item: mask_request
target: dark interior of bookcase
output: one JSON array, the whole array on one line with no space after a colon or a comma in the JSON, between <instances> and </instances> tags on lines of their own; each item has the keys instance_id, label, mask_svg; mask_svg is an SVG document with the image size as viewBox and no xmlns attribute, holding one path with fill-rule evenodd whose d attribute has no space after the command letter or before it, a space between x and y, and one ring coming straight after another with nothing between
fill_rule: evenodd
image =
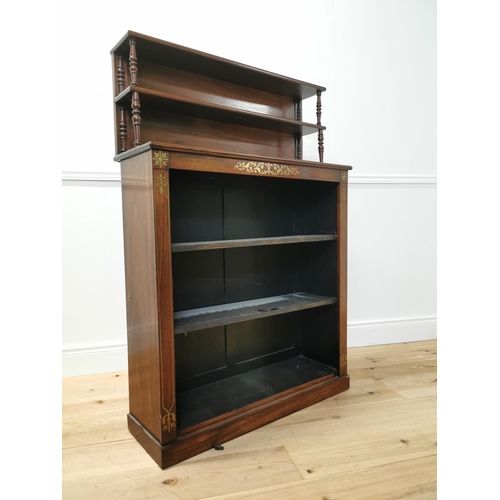
<instances>
[{"instance_id":1,"label":"dark interior of bookcase","mask_svg":"<svg viewBox=\"0 0 500 500\"><path fill-rule=\"evenodd\" d=\"M170 170L170 207L172 247L181 249L172 253L176 364L177 424L180 431L287 390L336 372L339 368L338 333L336 239L336 185L328 182L269 178L188 171ZM246 245L213 249L209 245L233 239Z\"/></svg>"}]
</instances>

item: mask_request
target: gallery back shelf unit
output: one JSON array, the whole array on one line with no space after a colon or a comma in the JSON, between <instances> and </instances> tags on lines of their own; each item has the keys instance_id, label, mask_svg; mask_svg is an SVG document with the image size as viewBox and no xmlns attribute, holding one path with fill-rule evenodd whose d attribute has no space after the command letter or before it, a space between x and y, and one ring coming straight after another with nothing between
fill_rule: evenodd
<instances>
[{"instance_id":1,"label":"gallery back shelf unit","mask_svg":"<svg viewBox=\"0 0 500 500\"><path fill-rule=\"evenodd\" d=\"M325 127L321 125L321 94L325 88L240 64L225 59L133 32L128 32L113 50L116 147L117 154L145 142L155 141L205 147L226 148L233 152L288 158L302 158L301 137L306 134L318 133L320 162L323 160L323 131ZM317 124L302 123L302 100L315 95Z\"/></svg>"},{"instance_id":2,"label":"gallery back shelf unit","mask_svg":"<svg viewBox=\"0 0 500 500\"><path fill-rule=\"evenodd\" d=\"M346 358L347 178L350 167L323 163L323 127L321 123L321 87L281 76L129 31L113 50L116 161L121 162L128 331L130 411L128 418L130 431L162 469L349 388ZM302 135L317 132L320 162L302 160ZM301 122L302 100L316 95L317 125Z\"/></svg>"}]
</instances>

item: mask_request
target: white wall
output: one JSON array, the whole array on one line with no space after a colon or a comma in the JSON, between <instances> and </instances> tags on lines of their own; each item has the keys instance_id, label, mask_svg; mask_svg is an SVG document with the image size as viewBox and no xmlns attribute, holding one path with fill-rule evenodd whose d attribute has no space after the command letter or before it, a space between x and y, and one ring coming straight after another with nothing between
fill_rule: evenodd
<instances>
[{"instance_id":1,"label":"white wall","mask_svg":"<svg viewBox=\"0 0 500 500\"><path fill-rule=\"evenodd\" d=\"M436 156L436 2L432 0L335 0L333 31L334 40L333 135L333 154L336 162L353 164L349 196L349 249L348 342L350 346L435 338L437 328L436 313Z\"/></svg>"},{"instance_id":2,"label":"white wall","mask_svg":"<svg viewBox=\"0 0 500 500\"><path fill-rule=\"evenodd\" d=\"M228 1L171 3L147 1L121 3L107 12L103 3L64 4L64 102L79 103L65 108L64 157L67 161L63 175L63 375L73 375L126 369L126 336L119 166L111 160L114 154L110 48L130 29L274 72L325 86L328 90L323 96L323 123L328 127L325 136L325 161L353 165L349 195L349 346L433 338L436 333L436 210L435 206L436 138L435 2L428 0L318 0L306 7L299 1L253 1L251 7ZM304 141L304 158L317 160L317 141L312 137ZM315 99L304 102L304 120L315 121Z\"/></svg>"}]
</instances>

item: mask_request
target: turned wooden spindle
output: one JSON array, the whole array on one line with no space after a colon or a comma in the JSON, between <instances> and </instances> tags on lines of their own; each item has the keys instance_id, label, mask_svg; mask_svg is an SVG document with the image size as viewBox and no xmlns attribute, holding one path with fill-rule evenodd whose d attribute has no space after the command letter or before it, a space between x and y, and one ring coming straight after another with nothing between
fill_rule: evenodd
<instances>
[{"instance_id":1,"label":"turned wooden spindle","mask_svg":"<svg viewBox=\"0 0 500 500\"><path fill-rule=\"evenodd\" d=\"M317 125L321 125L322 103L321 105L321 91L318 90L317 93L316 116L317 114Z\"/></svg>"},{"instance_id":2,"label":"turned wooden spindle","mask_svg":"<svg viewBox=\"0 0 500 500\"><path fill-rule=\"evenodd\" d=\"M134 146L140 145L140 127L141 123L140 110L140 101L138 92L133 92L132 97L132 104L131 102L132 110L132 121L134 133Z\"/></svg>"},{"instance_id":3,"label":"turned wooden spindle","mask_svg":"<svg viewBox=\"0 0 500 500\"><path fill-rule=\"evenodd\" d=\"M130 85L137 85L137 60L136 45L136 41L132 36L129 40L130 49L129 62L129 68L131 79Z\"/></svg>"},{"instance_id":4,"label":"turned wooden spindle","mask_svg":"<svg viewBox=\"0 0 500 500\"><path fill-rule=\"evenodd\" d=\"M298 133L295 137L295 159L302 159L302 135ZM296 98L294 102L295 116L296 121L302 121L302 101L300 98Z\"/></svg>"},{"instance_id":5,"label":"turned wooden spindle","mask_svg":"<svg viewBox=\"0 0 500 500\"><path fill-rule=\"evenodd\" d=\"M302 137L303 136L300 135L296 136L296 159L302 159Z\"/></svg>"},{"instance_id":6,"label":"turned wooden spindle","mask_svg":"<svg viewBox=\"0 0 500 500\"><path fill-rule=\"evenodd\" d=\"M127 145L127 125L126 125L124 109L123 107L120 107L119 128L119 135L121 143L121 152L122 152L126 151Z\"/></svg>"},{"instance_id":7,"label":"turned wooden spindle","mask_svg":"<svg viewBox=\"0 0 500 500\"><path fill-rule=\"evenodd\" d=\"M117 78L118 90L120 92L124 91L125 85L125 71L123 65L123 60L122 56L118 56Z\"/></svg>"},{"instance_id":8,"label":"turned wooden spindle","mask_svg":"<svg viewBox=\"0 0 500 500\"><path fill-rule=\"evenodd\" d=\"M319 161L323 163L324 144L323 146L324 140L323 131L319 129L318 134L318 143ZM321 126L321 114L322 110L321 97L321 92L319 89L317 92L317 102L316 109L317 121L317 125Z\"/></svg>"},{"instance_id":9,"label":"turned wooden spindle","mask_svg":"<svg viewBox=\"0 0 500 500\"><path fill-rule=\"evenodd\" d=\"M321 130L319 130L318 135L318 141L319 161L322 162L323 162L324 145L323 146L324 140L323 131Z\"/></svg>"},{"instance_id":10,"label":"turned wooden spindle","mask_svg":"<svg viewBox=\"0 0 500 500\"><path fill-rule=\"evenodd\" d=\"M302 115L301 108L302 103L301 99L296 99L295 104L295 110L296 120L298 121L302 121Z\"/></svg>"}]
</instances>

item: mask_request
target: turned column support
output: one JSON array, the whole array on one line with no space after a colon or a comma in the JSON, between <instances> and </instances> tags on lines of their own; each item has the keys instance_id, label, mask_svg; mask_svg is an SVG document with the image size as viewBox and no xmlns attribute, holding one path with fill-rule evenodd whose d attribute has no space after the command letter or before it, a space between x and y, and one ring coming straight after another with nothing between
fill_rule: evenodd
<instances>
[{"instance_id":1,"label":"turned column support","mask_svg":"<svg viewBox=\"0 0 500 500\"><path fill-rule=\"evenodd\" d=\"M140 110L140 101L138 92L133 92L131 105L132 109L132 121L134 133L134 147L140 145L140 127L141 123Z\"/></svg>"},{"instance_id":2,"label":"turned column support","mask_svg":"<svg viewBox=\"0 0 500 500\"><path fill-rule=\"evenodd\" d=\"M130 49L129 60L129 68L131 79L130 85L137 85L137 60L136 45L136 41L132 36L129 40Z\"/></svg>"},{"instance_id":3,"label":"turned column support","mask_svg":"<svg viewBox=\"0 0 500 500\"><path fill-rule=\"evenodd\" d=\"M125 87L125 70L123 64L123 60L122 56L118 56L117 78L118 90L119 93L123 91Z\"/></svg>"},{"instance_id":4,"label":"turned column support","mask_svg":"<svg viewBox=\"0 0 500 500\"><path fill-rule=\"evenodd\" d=\"M119 134L121 146L121 152L122 152L126 151L127 147L127 127L125 119L125 115L124 108L120 106L119 111Z\"/></svg>"},{"instance_id":5,"label":"turned column support","mask_svg":"<svg viewBox=\"0 0 500 500\"><path fill-rule=\"evenodd\" d=\"M317 114L317 125L321 125L322 106L321 99L321 91L318 90L317 93L316 116Z\"/></svg>"},{"instance_id":6,"label":"turned column support","mask_svg":"<svg viewBox=\"0 0 500 500\"><path fill-rule=\"evenodd\" d=\"M298 133L295 137L295 155L296 159L302 159L302 135ZM295 98L295 117L296 121L302 121L302 100L299 98Z\"/></svg>"},{"instance_id":7,"label":"turned column support","mask_svg":"<svg viewBox=\"0 0 500 500\"><path fill-rule=\"evenodd\" d=\"M318 135L318 143L319 161L322 162L323 162L324 150L324 138L323 131L321 130L319 130Z\"/></svg>"},{"instance_id":8,"label":"turned column support","mask_svg":"<svg viewBox=\"0 0 500 500\"><path fill-rule=\"evenodd\" d=\"M302 159L302 137L301 135L297 135L295 138L296 144L295 143L296 149L296 159Z\"/></svg>"},{"instance_id":9,"label":"turned column support","mask_svg":"<svg viewBox=\"0 0 500 500\"><path fill-rule=\"evenodd\" d=\"M298 121L302 121L302 101L300 98L296 98L298 99L295 99L295 119Z\"/></svg>"},{"instance_id":10,"label":"turned column support","mask_svg":"<svg viewBox=\"0 0 500 500\"><path fill-rule=\"evenodd\" d=\"M324 139L323 130L318 130L318 143L319 161L323 163L324 145ZM319 89L317 92L317 102L316 109L317 121L317 125L321 126L322 103L321 102L321 92Z\"/></svg>"}]
</instances>

